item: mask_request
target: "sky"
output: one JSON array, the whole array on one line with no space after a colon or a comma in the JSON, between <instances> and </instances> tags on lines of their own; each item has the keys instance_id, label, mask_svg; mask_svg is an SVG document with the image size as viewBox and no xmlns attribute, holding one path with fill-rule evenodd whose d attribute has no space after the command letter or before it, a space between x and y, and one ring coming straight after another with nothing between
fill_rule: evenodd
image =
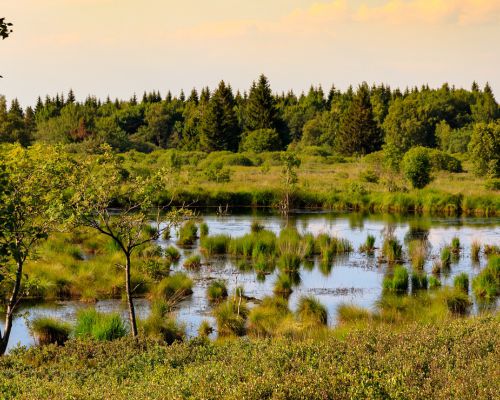
<instances>
[{"instance_id":1,"label":"sky","mask_svg":"<svg viewBox=\"0 0 500 400\"><path fill-rule=\"evenodd\" d=\"M16 96L23 105L33 105L38 96L53 95L73 89L80 100L90 94L102 97L129 99L134 92L141 96L144 91L158 90L164 95L170 89L175 96L182 88L187 93L194 87L215 87L222 78L235 89L246 90L262 72L269 78L274 91L306 91L312 85L322 85L327 91L332 84L341 89L364 82L389 84L394 88L427 84L434 88L445 82L468 89L475 79L481 85L488 81L500 99L500 0L255 0L0 0L0 15L14 24L14 33L0 44L0 92L10 100Z\"/></svg>"}]
</instances>

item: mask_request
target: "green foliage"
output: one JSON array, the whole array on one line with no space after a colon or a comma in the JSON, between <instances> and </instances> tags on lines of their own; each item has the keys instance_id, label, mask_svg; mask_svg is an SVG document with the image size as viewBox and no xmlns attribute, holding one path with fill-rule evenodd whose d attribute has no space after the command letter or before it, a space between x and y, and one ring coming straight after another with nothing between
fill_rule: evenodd
<instances>
[{"instance_id":1,"label":"green foliage","mask_svg":"<svg viewBox=\"0 0 500 400\"><path fill-rule=\"evenodd\" d=\"M430 174L431 166L430 160L427 149L420 147L413 147L404 156L402 162L402 170L405 177L412 185L415 188L420 189L425 187L431 180Z\"/></svg>"},{"instance_id":2,"label":"green foliage","mask_svg":"<svg viewBox=\"0 0 500 400\"><path fill-rule=\"evenodd\" d=\"M383 289L390 291L400 293L406 292L408 289L409 281L408 283L409 278L408 273L405 267L398 265L394 269L392 276L389 276L383 279Z\"/></svg>"},{"instance_id":3,"label":"green foliage","mask_svg":"<svg viewBox=\"0 0 500 400\"><path fill-rule=\"evenodd\" d=\"M115 313L108 314L97 312L94 308L89 308L78 311L74 333L77 338L91 338L98 341L108 341L118 339L126 335L127 334L127 330L119 314Z\"/></svg>"},{"instance_id":4,"label":"green foliage","mask_svg":"<svg viewBox=\"0 0 500 400\"><path fill-rule=\"evenodd\" d=\"M469 291L469 278L467 273L461 273L457 275L456 275L453 282L454 288L458 290L462 291L467 294Z\"/></svg>"},{"instance_id":5,"label":"green foliage","mask_svg":"<svg viewBox=\"0 0 500 400\"><path fill-rule=\"evenodd\" d=\"M360 251L363 252L368 253L370 254L374 252L375 246L375 240L376 240L374 236L370 234L368 234L364 244L361 246L360 247Z\"/></svg>"},{"instance_id":6,"label":"green foliage","mask_svg":"<svg viewBox=\"0 0 500 400\"><path fill-rule=\"evenodd\" d=\"M179 250L175 247L171 245L164 250L165 257L172 262L177 262L180 258L180 254Z\"/></svg>"},{"instance_id":7,"label":"green foliage","mask_svg":"<svg viewBox=\"0 0 500 400\"><path fill-rule=\"evenodd\" d=\"M231 239L230 235L220 234L219 235L209 236L202 237L200 244L201 249L207 256L211 256L219 254L226 254L228 249Z\"/></svg>"},{"instance_id":8,"label":"green foliage","mask_svg":"<svg viewBox=\"0 0 500 400\"><path fill-rule=\"evenodd\" d=\"M415 292L418 290L426 290L428 287L428 278L426 274L424 273L413 272L411 276L412 287L412 291Z\"/></svg>"},{"instance_id":9,"label":"green foliage","mask_svg":"<svg viewBox=\"0 0 500 400\"><path fill-rule=\"evenodd\" d=\"M449 269L451 264L452 252L450 246L446 246L441 249L440 258L441 264L443 269Z\"/></svg>"},{"instance_id":10,"label":"green foliage","mask_svg":"<svg viewBox=\"0 0 500 400\"><path fill-rule=\"evenodd\" d=\"M260 153L270 151L275 151L280 150L281 146L280 139L279 135L275 129L260 129L244 133L240 146L240 150L249 152Z\"/></svg>"},{"instance_id":11,"label":"green foliage","mask_svg":"<svg viewBox=\"0 0 500 400\"><path fill-rule=\"evenodd\" d=\"M213 329L211 325L207 320L203 320L200 325L198 329L198 335L203 338L205 338L209 336L209 335L213 333Z\"/></svg>"},{"instance_id":12,"label":"green foliage","mask_svg":"<svg viewBox=\"0 0 500 400\"><path fill-rule=\"evenodd\" d=\"M219 336L242 336L246 333L246 329L245 325L248 314L248 310L245 303L241 301L241 297L230 298L219 305L213 310L213 313L217 323L217 328Z\"/></svg>"},{"instance_id":13,"label":"green foliage","mask_svg":"<svg viewBox=\"0 0 500 400\"><path fill-rule=\"evenodd\" d=\"M496 299L500 294L500 255L494 255L489 258L487 267L485 268L473 279L472 286L474 293L479 299L483 299L489 301Z\"/></svg>"},{"instance_id":14,"label":"green foliage","mask_svg":"<svg viewBox=\"0 0 500 400\"><path fill-rule=\"evenodd\" d=\"M484 123L475 124L470 142L468 148L471 160L473 163L476 174L481 175L487 175L493 178L500 177L500 123L491 123L488 124Z\"/></svg>"},{"instance_id":15,"label":"green foliage","mask_svg":"<svg viewBox=\"0 0 500 400\"><path fill-rule=\"evenodd\" d=\"M412 240L409 244L409 253L412 265L414 269L418 270L422 270L424 266L427 256L427 243L423 240L416 239L418 240Z\"/></svg>"},{"instance_id":16,"label":"green foliage","mask_svg":"<svg viewBox=\"0 0 500 400\"><path fill-rule=\"evenodd\" d=\"M199 228L200 232L200 238L204 238L204 237L208 236L209 232L209 228L207 223L206 222L202 222L204 223L201 223Z\"/></svg>"},{"instance_id":17,"label":"green foliage","mask_svg":"<svg viewBox=\"0 0 500 400\"><path fill-rule=\"evenodd\" d=\"M201 266L201 259L200 255L196 255L193 255L185 259L183 266L187 269L192 270L196 270L200 268Z\"/></svg>"},{"instance_id":18,"label":"green foliage","mask_svg":"<svg viewBox=\"0 0 500 400\"><path fill-rule=\"evenodd\" d=\"M472 242L471 247L471 259L475 262L479 262L480 256L481 247L481 243L475 240L475 241Z\"/></svg>"},{"instance_id":19,"label":"green foliage","mask_svg":"<svg viewBox=\"0 0 500 400\"><path fill-rule=\"evenodd\" d=\"M30 322L30 330L36 339L39 345L45 345L52 344L63 345L68 340L71 329L70 325L52 317L38 317Z\"/></svg>"},{"instance_id":20,"label":"green foliage","mask_svg":"<svg viewBox=\"0 0 500 400\"><path fill-rule=\"evenodd\" d=\"M229 182L231 178L231 170L225 166L221 161L216 161L211 164L205 169L204 173L208 181L219 183Z\"/></svg>"},{"instance_id":21,"label":"green foliage","mask_svg":"<svg viewBox=\"0 0 500 400\"><path fill-rule=\"evenodd\" d=\"M301 321L308 322L313 322L320 325L326 325L328 321L328 314L326 308L313 296L303 296L299 298L297 308L297 314Z\"/></svg>"},{"instance_id":22,"label":"green foliage","mask_svg":"<svg viewBox=\"0 0 500 400\"><path fill-rule=\"evenodd\" d=\"M179 228L177 245L182 246L189 246L193 245L198 237L198 228L196 224L193 220L188 220Z\"/></svg>"},{"instance_id":23,"label":"green foliage","mask_svg":"<svg viewBox=\"0 0 500 400\"><path fill-rule=\"evenodd\" d=\"M348 304L342 303L337 308L337 314L338 322L342 324L347 324L357 322L366 322L370 320L371 316L369 310L352 304Z\"/></svg>"},{"instance_id":24,"label":"green foliage","mask_svg":"<svg viewBox=\"0 0 500 400\"><path fill-rule=\"evenodd\" d=\"M387 262L392 263L397 262L402 260L402 255L403 255L401 242L399 242L397 238L391 235L386 235L383 243L382 250L382 254L385 258Z\"/></svg>"},{"instance_id":25,"label":"green foliage","mask_svg":"<svg viewBox=\"0 0 500 400\"><path fill-rule=\"evenodd\" d=\"M161 280L156 287L153 293L155 298L162 299L168 302L174 302L179 300L191 294L192 294L193 281L185 274L181 272L178 272L173 274L168 277Z\"/></svg>"},{"instance_id":26,"label":"green foliage","mask_svg":"<svg viewBox=\"0 0 500 400\"><path fill-rule=\"evenodd\" d=\"M441 287L441 283L439 279L434 276L431 275L428 279L428 288L431 289L435 289Z\"/></svg>"},{"instance_id":27,"label":"green foliage","mask_svg":"<svg viewBox=\"0 0 500 400\"><path fill-rule=\"evenodd\" d=\"M454 314L463 315L467 313L472 303L468 295L461 290L443 290L441 294L445 303L450 311Z\"/></svg>"},{"instance_id":28,"label":"green foliage","mask_svg":"<svg viewBox=\"0 0 500 400\"><path fill-rule=\"evenodd\" d=\"M224 281L222 280L216 280L212 282L208 285L207 292L207 296L210 301L215 302L219 302L226 298L228 294L226 285Z\"/></svg>"}]
</instances>

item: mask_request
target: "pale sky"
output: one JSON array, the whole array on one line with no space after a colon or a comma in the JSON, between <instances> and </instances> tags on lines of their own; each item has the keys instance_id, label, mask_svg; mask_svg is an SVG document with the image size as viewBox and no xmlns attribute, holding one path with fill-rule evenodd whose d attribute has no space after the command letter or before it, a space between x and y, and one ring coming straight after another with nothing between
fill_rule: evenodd
<instances>
[{"instance_id":1,"label":"pale sky","mask_svg":"<svg viewBox=\"0 0 500 400\"><path fill-rule=\"evenodd\" d=\"M308 89L311 84L321 84L327 91L332 83L343 90L350 84L356 85L363 81L370 83L385 83L402 88L427 83L432 87L439 86L444 82L469 88L474 79L482 85L488 80L500 101L500 0L335 0L331 1L283 0L0 0L0 16L14 23L14 34L0 43L0 93L11 99L17 96L23 105L34 104L36 97L74 89L79 100L90 94L128 99L135 91L140 97L144 90L160 90L163 96L169 88L176 95L182 88L188 93L192 87L215 86L222 78L236 89L246 90L261 72L268 76L274 91L293 89L297 92Z\"/></svg>"}]
</instances>

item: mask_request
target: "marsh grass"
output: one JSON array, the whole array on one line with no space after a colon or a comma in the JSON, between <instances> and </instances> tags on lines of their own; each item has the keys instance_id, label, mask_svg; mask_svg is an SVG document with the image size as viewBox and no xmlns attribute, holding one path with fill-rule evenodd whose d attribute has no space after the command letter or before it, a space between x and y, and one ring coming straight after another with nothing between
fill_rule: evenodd
<instances>
[{"instance_id":1,"label":"marsh grass","mask_svg":"<svg viewBox=\"0 0 500 400\"><path fill-rule=\"evenodd\" d=\"M471 245L471 258L473 261L474 262L478 263L480 259L481 243L478 241L474 240Z\"/></svg>"},{"instance_id":2,"label":"marsh grass","mask_svg":"<svg viewBox=\"0 0 500 400\"><path fill-rule=\"evenodd\" d=\"M139 321L139 326L144 335L150 338L161 341L169 345L173 344L175 342L182 342L186 336L185 331L185 327L183 324L179 324L175 318L171 313L172 308L170 304L161 299L152 302L150 315L144 320Z\"/></svg>"},{"instance_id":3,"label":"marsh grass","mask_svg":"<svg viewBox=\"0 0 500 400\"><path fill-rule=\"evenodd\" d=\"M428 278L426 274L421 272L413 272L411 276L412 287L412 291L415 292L419 290L427 290L428 286Z\"/></svg>"},{"instance_id":4,"label":"marsh grass","mask_svg":"<svg viewBox=\"0 0 500 400\"><path fill-rule=\"evenodd\" d=\"M186 247L194 245L195 242L198 237L198 228L196 224L193 220L188 220L179 228L178 235L178 239L177 244L182 247Z\"/></svg>"},{"instance_id":5,"label":"marsh grass","mask_svg":"<svg viewBox=\"0 0 500 400\"><path fill-rule=\"evenodd\" d=\"M229 299L220 304L212 311L217 323L217 328L219 336L243 336L246 332L246 321L248 314L248 310L245 303L241 297L233 298L232 295Z\"/></svg>"},{"instance_id":6,"label":"marsh grass","mask_svg":"<svg viewBox=\"0 0 500 400\"><path fill-rule=\"evenodd\" d=\"M189 270L195 270L200 269L201 265L201 259L200 255L195 254L185 259L183 264L184 268L188 269Z\"/></svg>"},{"instance_id":7,"label":"marsh grass","mask_svg":"<svg viewBox=\"0 0 500 400\"><path fill-rule=\"evenodd\" d=\"M446 246L442 248L440 255L441 269L446 271L450 269L452 258L452 253L451 248L450 246Z\"/></svg>"},{"instance_id":8,"label":"marsh grass","mask_svg":"<svg viewBox=\"0 0 500 400\"><path fill-rule=\"evenodd\" d=\"M276 335L277 330L285 318L291 314L286 300L280 297L265 297L259 305L251 309L248 318L248 334L255 337L267 337Z\"/></svg>"},{"instance_id":9,"label":"marsh grass","mask_svg":"<svg viewBox=\"0 0 500 400\"><path fill-rule=\"evenodd\" d=\"M293 289L293 281L290 275L285 273L282 273L278 275L274 285L273 292L278 295L280 295L286 298L287 297L292 293Z\"/></svg>"},{"instance_id":10,"label":"marsh grass","mask_svg":"<svg viewBox=\"0 0 500 400\"><path fill-rule=\"evenodd\" d=\"M438 292L439 296L444 302L450 311L451 312L456 315L463 315L467 314L469 310L472 303L468 295L461 290L445 288Z\"/></svg>"},{"instance_id":11,"label":"marsh grass","mask_svg":"<svg viewBox=\"0 0 500 400\"><path fill-rule=\"evenodd\" d=\"M117 339L126 335L128 331L123 321L118 313L109 313L109 314L97 312L94 308L80 310L77 314L76 324L74 332L76 337L89 338L100 341L108 341Z\"/></svg>"},{"instance_id":12,"label":"marsh grass","mask_svg":"<svg viewBox=\"0 0 500 400\"><path fill-rule=\"evenodd\" d=\"M175 247L171 245L172 246L169 246L164 250L164 254L167 259L168 259L173 263L179 261L181 255L178 249Z\"/></svg>"},{"instance_id":13,"label":"marsh grass","mask_svg":"<svg viewBox=\"0 0 500 400\"><path fill-rule=\"evenodd\" d=\"M337 319L340 324L348 324L360 322L366 322L370 321L372 317L370 311L362 307L357 306L353 304L348 304L342 303L337 308Z\"/></svg>"},{"instance_id":14,"label":"marsh grass","mask_svg":"<svg viewBox=\"0 0 500 400\"><path fill-rule=\"evenodd\" d=\"M425 240L411 240L408 246L409 248L409 253L411 261L412 267L417 270L423 270L427 256L427 244Z\"/></svg>"},{"instance_id":15,"label":"marsh grass","mask_svg":"<svg viewBox=\"0 0 500 400\"><path fill-rule=\"evenodd\" d=\"M207 289L207 296L210 302L220 302L227 298L228 294L228 293L225 281L221 280L216 280L212 282L211 282Z\"/></svg>"},{"instance_id":16,"label":"marsh grass","mask_svg":"<svg viewBox=\"0 0 500 400\"><path fill-rule=\"evenodd\" d=\"M457 237L453 237L451 243L451 249L452 253L458 255L460 252L460 239Z\"/></svg>"},{"instance_id":17,"label":"marsh grass","mask_svg":"<svg viewBox=\"0 0 500 400\"><path fill-rule=\"evenodd\" d=\"M373 254L375 249L375 242L376 240L374 235L368 234L364 244L360 246L360 252L366 253L369 254Z\"/></svg>"},{"instance_id":18,"label":"marsh grass","mask_svg":"<svg viewBox=\"0 0 500 400\"><path fill-rule=\"evenodd\" d=\"M161 280L158 284L154 289L153 294L156 299L162 299L168 302L173 302L181 300L183 298L192 294L193 281L184 273L180 272L177 272Z\"/></svg>"},{"instance_id":19,"label":"marsh grass","mask_svg":"<svg viewBox=\"0 0 500 400\"><path fill-rule=\"evenodd\" d=\"M402 246L400 242L399 242L397 238L391 235L387 235L384 239L382 249L382 253L384 260L391 264L402 261Z\"/></svg>"},{"instance_id":20,"label":"marsh grass","mask_svg":"<svg viewBox=\"0 0 500 400\"><path fill-rule=\"evenodd\" d=\"M399 265L394 267L394 272L393 270L392 276L388 276L384 278L383 283L383 289L386 290L398 293L402 293L408 291L409 281L408 283L409 276L407 271L404 266Z\"/></svg>"},{"instance_id":21,"label":"marsh grass","mask_svg":"<svg viewBox=\"0 0 500 400\"><path fill-rule=\"evenodd\" d=\"M29 322L29 329L39 345L45 345L52 344L63 345L68 339L71 332L71 325L53 317L39 317Z\"/></svg>"},{"instance_id":22,"label":"marsh grass","mask_svg":"<svg viewBox=\"0 0 500 400\"><path fill-rule=\"evenodd\" d=\"M328 321L328 314L325 306L321 304L319 300L313 296L303 296L299 298L296 312L298 317L300 321L305 322L309 322L320 325L327 325Z\"/></svg>"},{"instance_id":23,"label":"marsh grass","mask_svg":"<svg viewBox=\"0 0 500 400\"><path fill-rule=\"evenodd\" d=\"M455 276L453 283L454 288L468 294L469 290L469 278L467 273L463 272Z\"/></svg>"},{"instance_id":24,"label":"marsh grass","mask_svg":"<svg viewBox=\"0 0 500 400\"><path fill-rule=\"evenodd\" d=\"M441 283L439 279L434 276L431 275L428 280L428 288L431 289L436 289L440 287L441 287Z\"/></svg>"},{"instance_id":25,"label":"marsh grass","mask_svg":"<svg viewBox=\"0 0 500 400\"><path fill-rule=\"evenodd\" d=\"M486 267L473 279L472 286L475 296L479 299L487 301L492 301L500 295L500 256L494 255L489 258L487 267Z\"/></svg>"},{"instance_id":26,"label":"marsh grass","mask_svg":"<svg viewBox=\"0 0 500 400\"><path fill-rule=\"evenodd\" d=\"M201 250L209 257L216 255L222 255L227 253L229 243L231 239L229 235L219 234L220 235L208 236L202 236L200 244Z\"/></svg>"},{"instance_id":27,"label":"marsh grass","mask_svg":"<svg viewBox=\"0 0 500 400\"><path fill-rule=\"evenodd\" d=\"M206 338L212 334L213 332L213 328L208 320L203 320L200 324L200 325L197 332L199 337Z\"/></svg>"},{"instance_id":28,"label":"marsh grass","mask_svg":"<svg viewBox=\"0 0 500 400\"><path fill-rule=\"evenodd\" d=\"M209 234L209 227L207 223L206 222L202 222L199 227L200 234L200 238L203 238L208 236Z\"/></svg>"}]
</instances>

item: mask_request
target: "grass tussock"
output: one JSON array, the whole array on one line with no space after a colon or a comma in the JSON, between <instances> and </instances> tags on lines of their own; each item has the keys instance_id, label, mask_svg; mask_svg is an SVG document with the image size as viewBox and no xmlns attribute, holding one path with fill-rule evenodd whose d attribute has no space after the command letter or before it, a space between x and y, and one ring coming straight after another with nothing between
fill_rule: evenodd
<instances>
[{"instance_id":1,"label":"grass tussock","mask_svg":"<svg viewBox=\"0 0 500 400\"><path fill-rule=\"evenodd\" d=\"M200 269L201 265L201 259L200 255L192 255L184 260L183 267L189 270L196 270Z\"/></svg>"},{"instance_id":2,"label":"grass tussock","mask_svg":"<svg viewBox=\"0 0 500 400\"><path fill-rule=\"evenodd\" d=\"M98 312L93 308L89 308L78 311L74 333L76 338L90 338L99 341L108 341L118 339L123 337L127 334L128 330L121 317L118 313L104 313Z\"/></svg>"},{"instance_id":3,"label":"grass tussock","mask_svg":"<svg viewBox=\"0 0 500 400\"><path fill-rule=\"evenodd\" d=\"M228 293L225 281L221 280L216 280L212 282L211 282L207 289L207 296L210 302L220 302L226 298L227 298L228 294Z\"/></svg>"},{"instance_id":4,"label":"grass tussock","mask_svg":"<svg viewBox=\"0 0 500 400\"><path fill-rule=\"evenodd\" d=\"M178 239L177 244L182 247L186 247L194 245L195 242L198 237L198 227L194 220L188 220L179 228L178 235Z\"/></svg>"},{"instance_id":5,"label":"grass tussock","mask_svg":"<svg viewBox=\"0 0 500 400\"><path fill-rule=\"evenodd\" d=\"M328 314L325 306L320 303L320 301L313 296L302 296L298 302L297 311L297 315L300 321L305 322L309 322L314 323L320 325L327 325L328 321Z\"/></svg>"},{"instance_id":6,"label":"grass tussock","mask_svg":"<svg viewBox=\"0 0 500 400\"><path fill-rule=\"evenodd\" d=\"M404 266L399 265L394 268L392 275L385 277L383 281L383 286L384 290L399 293L403 293L407 292L409 284L409 277L408 272Z\"/></svg>"},{"instance_id":7,"label":"grass tussock","mask_svg":"<svg viewBox=\"0 0 500 400\"><path fill-rule=\"evenodd\" d=\"M154 289L153 294L154 298L164 300L168 302L175 302L180 300L183 298L192 294L193 281L184 273L180 272L177 272L161 280L158 284Z\"/></svg>"},{"instance_id":8,"label":"grass tussock","mask_svg":"<svg viewBox=\"0 0 500 400\"><path fill-rule=\"evenodd\" d=\"M500 256L494 255L489 258L487 267L486 267L473 279L472 286L475 296L481 300L492 301L496 299L500 294Z\"/></svg>"}]
</instances>

